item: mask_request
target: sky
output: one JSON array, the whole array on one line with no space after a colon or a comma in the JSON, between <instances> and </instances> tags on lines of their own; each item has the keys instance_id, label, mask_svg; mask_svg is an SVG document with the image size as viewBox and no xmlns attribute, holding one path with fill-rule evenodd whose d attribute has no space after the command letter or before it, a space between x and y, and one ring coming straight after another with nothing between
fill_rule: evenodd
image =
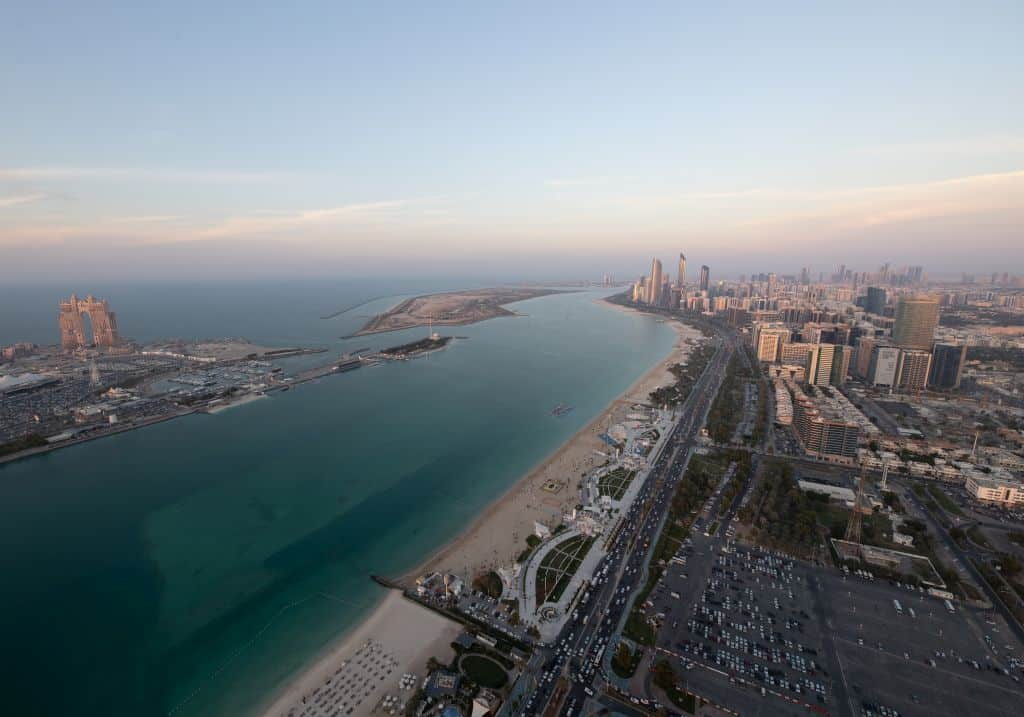
<instances>
[{"instance_id":1,"label":"sky","mask_svg":"<svg viewBox=\"0 0 1024 717\"><path fill-rule=\"evenodd\" d=\"M685 251L692 266L709 263L717 276L762 271L830 270L840 263L867 271L884 262L922 264L933 274L1024 270L1024 4L1018 2L414 3L260 2L90 3L9 3L0 22L0 282L75 278L221 278L484 273L526 278L636 276L651 260Z\"/></svg>"}]
</instances>

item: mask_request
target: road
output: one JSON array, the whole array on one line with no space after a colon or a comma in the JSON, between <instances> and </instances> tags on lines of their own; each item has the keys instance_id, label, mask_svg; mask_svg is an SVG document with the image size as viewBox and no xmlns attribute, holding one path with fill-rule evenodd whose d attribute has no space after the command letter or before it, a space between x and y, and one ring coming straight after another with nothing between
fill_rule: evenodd
<instances>
[{"instance_id":1,"label":"road","mask_svg":"<svg viewBox=\"0 0 1024 717\"><path fill-rule=\"evenodd\" d=\"M537 674L529 676L539 685L532 696L512 714L528 717L544 714L574 715L579 713L585 700L607 687L610 681L601 663L614 633L618 631L632 603L631 594L645 582L649 555L664 524L673 494L685 471L700 429L724 378L726 365L741 341L734 335L720 341L715 352L679 410L679 418L658 455L652 458L654 465L634 502L622 521L620 531L613 539L608 553L594 571L590 592L553 642L540 648L545 657ZM570 680L571 686L562 698L551 700L560 678Z\"/></svg>"},{"instance_id":2,"label":"road","mask_svg":"<svg viewBox=\"0 0 1024 717\"><path fill-rule=\"evenodd\" d=\"M971 558L986 560L987 556L983 555L978 549L972 550L972 556L965 552L949 535L948 531L937 521L932 513L920 500L913 490L905 490L904 496L909 498L919 513L925 516L942 540L948 550L955 558L961 569L966 571L984 592L989 601L1002 616L1009 627L1020 640L1024 642L1024 629L1004 603L984 578L975 566Z\"/></svg>"}]
</instances>

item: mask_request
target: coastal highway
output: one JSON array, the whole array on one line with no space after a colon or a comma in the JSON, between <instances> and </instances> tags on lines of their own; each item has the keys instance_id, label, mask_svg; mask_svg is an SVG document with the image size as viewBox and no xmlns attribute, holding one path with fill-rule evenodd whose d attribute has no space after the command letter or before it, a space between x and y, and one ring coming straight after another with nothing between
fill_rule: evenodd
<instances>
[{"instance_id":1,"label":"coastal highway","mask_svg":"<svg viewBox=\"0 0 1024 717\"><path fill-rule=\"evenodd\" d=\"M680 409L680 416L664 444L635 501L624 516L607 556L598 565L591 579L590 595L581 602L554 642L542 649L543 658L536 679L537 688L515 714L530 717L534 715L577 714L586 698L597 693L595 686L607 683L601 664L609 642L632 604L631 593L645 581L648 556L665 520L674 491L685 472L696 438L725 375L725 368L736 347L735 338L721 343ZM555 689L561 678L572 681L568 691Z\"/></svg>"}]
</instances>

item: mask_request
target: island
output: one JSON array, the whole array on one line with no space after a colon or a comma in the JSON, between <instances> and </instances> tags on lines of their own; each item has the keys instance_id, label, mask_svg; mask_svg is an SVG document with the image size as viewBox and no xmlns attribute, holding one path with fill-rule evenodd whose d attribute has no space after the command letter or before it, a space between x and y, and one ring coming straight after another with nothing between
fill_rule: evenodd
<instances>
[{"instance_id":1,"label":"island","mask_svg":"<svg viewBox=\"0 0 1024 717\"><path fill-rule=\"evenodd\" d=\"M512 316L516 314L504 305L525 300L564 292L556 289L536 288L490 288L483 289L433 294L406 299L389 310L370 319L354 336L387 332L429 325L465 325L503 316Z\"/></svg>"},{"instance_id":2,"label":"island","mask_svg":"<svg viewBox=\"0 0 1024 717\"><path fill-rule=\"evenodd\" d=\"M388 358L412 358L417 357L423 354L439 350L445 347L452 340L452 336L440 336L434 333L432 336L401 345L384 349L378 353Z\"/></svg>"}]
</instances>

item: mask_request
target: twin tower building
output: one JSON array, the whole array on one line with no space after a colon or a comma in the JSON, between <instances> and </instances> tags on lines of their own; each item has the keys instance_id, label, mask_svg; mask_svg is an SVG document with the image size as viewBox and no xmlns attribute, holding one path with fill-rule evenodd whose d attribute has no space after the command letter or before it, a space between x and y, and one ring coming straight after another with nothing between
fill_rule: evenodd
<instances>
[{"instance_id":1,"label":"twin tower building","mask_svg":"<svg viewBox=\"0 0 1024 717\"><path fill-rule=\"evenodd\" d=\"M97 299L89 294L84 300L72 295L68 300L59 301L59 324L62 348L69 351L90 346L101 347L112 347L118 345L120 338L118 332L115 313L110 310L106 300ZM86 337L85 320L87 316L92 327L92 337Z\"/></svg>"}]
</instances>

